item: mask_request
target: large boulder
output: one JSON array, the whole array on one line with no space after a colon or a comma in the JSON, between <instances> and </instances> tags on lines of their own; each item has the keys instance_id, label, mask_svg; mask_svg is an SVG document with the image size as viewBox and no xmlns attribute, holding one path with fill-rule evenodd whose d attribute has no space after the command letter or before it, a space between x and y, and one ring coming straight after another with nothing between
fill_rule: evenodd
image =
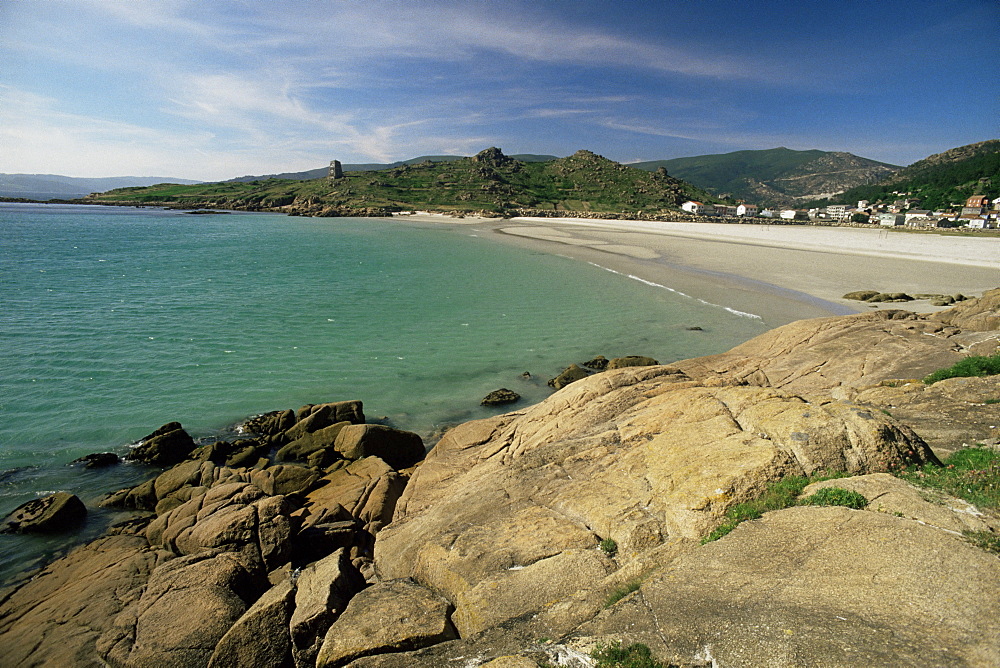
<instances>
[{"instance_id":1,"label":"large boulder","mask_svg":"<svg viewBox=\"0 0 1000 668\"><path fill-rule=\"evenodd\" d=\"M211 554L221 552L231 553L249 572L259 576L286 562L289 557L291 548L289 541L294 531L289 517L292 508L282 496L269 496L252 484L241 482L225 482L208 489L152 521L144 533L151 544L160 546L178 555Z\"/></svg>"},{"instance_id":2,"label":"large boulder","mask_svg":"<svg viewBox=\"0 0 1000 668\"><path fill-rule=\"evenodd\" d=\"M961 537L918 522L881 513L840 508L800 507L768 514L759 520L742 524L725 538L685 553L643 582L640 590L576 631L582 637L619 639L625 644L644 642L662 659L687 665L697 657L711 656L718 665L740 667L809 665L850 666L1000 666L1000 559L962 541Z\"/></svg>"},{"instance_id":3,"label":"large boulder","mask_svg":"<svg viewBox=\"0 0 1000 668\"><path fill-rule=\"evenodd\" d=\"M961 348L980 341L980 335L909 312L897 310L884 310L852 315L798 321L763 334L722 354L675 362L671 366L682 371L691 378L703 382L741 383L779 388L802 393L829 393L834 399L849 398L849 390L873 385L885 380L904 378L920 378L940 368L951 366L965 356Z\"/></svg>"},{"instance_id":4,"label":"large boulder","mask_svg":"<svg viewBox=\"0 0 1000 668\"><path fill-rule=\"evenodd\" d=\"M266 437L275 436L282 433L293 426L296 420L295 412L289 409L274 411L256 416L245 421L241 426L241 431Z\"/></svg>"},{"instance_id":5,"label":"large boulder","mask_svg":"<svg viewBox=\"0 0 1000 668\"><path fill-rule=\"evenodd\" d=\"M167 557L161 552L150 549L146 540L138 536L119 535L101 538L78 548L65 557L50 564L27 583L5 591L0 597L0 645L3 649L2 664L13 666L75 666L100 665L96 644L101 634L110 629L117 614L139 597L153 569Z\"/></svg>"},{"instance_id":6,"label":"large boulder","mask_svg":"<svg viewBox=\"0 0 1000 668\"><path fill-rule=\"evenodd\" d=\"M291 642L289 626L294 604L296 590L291 580L287 579L265 592L230 628L217 644L208 664L209 668L242 668L250 666L264 668L288 668L292 665Z\"/></svg>"},{"instance_id":7,"label":"large boulder","mask_svg":"<svg viewBox=\"0 0 1000 668\"><path fill-rule=\"evenodd\" d=\"M180 423L172 422L163 426L141 440L125 457L128 461L137 461L156 466L171 466L185 459L196 448L196 444L192 438L182 427Z\"/></svg>"},{"instance_id":8,"label":"large boulder","mask_svg":"<svg viewBox=\"0 0 1000 668\"><path fill-rule=\"evenodd\" d=\"M297 668L314 666L317 654L331 625L344 610L352 597L366 586L364 579L349 561L347 549L340 549L327 557L303 569L296 582L295 607L290 620L290 630L294 663Z\"/></svg>"},{"instance_id":9,"label":"large boulder","mask_svg":"<svg viewBox=\"0 0 1000 668\"><path fill-rule=\"evenodd\" d=\"M557 375L557 376L549 380L547 384L557 390L561 389L569 384L589 376L588 372L577 364L572 364Z\"/></svg>"},{"instance_id":10,"label":"large boulder","mask_svg":"<svg viewBox=\"0 0 1000 668\"><path fill-rule=\"evenodd\" d=\"M984 442L998 435L996 428L1000 423L1000 403L987 403L1000 397L1000 376L964 377L947 379L928 385L916 379L893 381L849 392L849 398L859 403L876 406L910 427L929 444L939 457L944 457L963 446Z\"/></svg>"},{"instance_id":11,"label":"large boulder","mask_svg":"<svg viewBox=\"0 0 1000 668\"><path fill-rule=\"evenodd\" d=\"M348 422L352 424L362 424L365 420L362 401L345 401L314 405L308 405L300 408L296 415L298 421L283 434L288 441L297 439L308 433L311 433L340 422Z\"/></svg>"},{"instance_id":12,"label":"large boulder","mask_svg":"<svg viewBox=\"0 0 1000 668\"><path fill-rule=\"evenodd\" d=\"M453 639L457 635L449 620L450 605L446 600L409 580L398 580L376 584L357 594L327 633L317 658L316 668L334 668L346 665L351 661L362 656L412 650Z\"/></svg>"},{"instance_id":13,"label":"large boulder","mask_svg":"<svg viewBox=\"0 0 1000 668\"><path fill-rule=\"evenodd\" d=\"M610 370L629 367L640 366L650 366L659 365L658 361L650 357L642 356L625 356L610 360L606 368Z\"/></svg>"},{"instance_id":14,"label":"large boulder","mask_svg":"<svg viewBox=\"0 0 1000 668\"><path fill-rule=\"evenodd\" d=\"M258 593L250 576L238 561L228 554L212 555L201 554L172 559L154 571L142 596L117 615L112 626L97 642L97 649L111 664L133 668L184 668L207 665L219 641L247 609Z\"/></svg>"},{"instance_id":15,"label":"large boulder","mask_svg":"<svg viewBox=\"0 0 1000 668\"><path fill-rule=\"evenodd\" d=\"M673 539L697 539L708 533L734 504L756 497L771 483L785 476L836 470L859 474L934 458L923 442L883 413L863 406L751 386L701 387L670 367L650 366L608 371L577 382L521 414L463 426L441 440L441 451L418 467L397 506L393 524L382 529L375 544L375 565L380 578L411 578L445 595L456 607L454 618L463 636L519 616L541 605L534 592L554 602L592 586L613 568L595 547L607 537L616 542L621 565ZM582 577L559 579L560 565L563 572L581 572Z\"/></svg>"},{"instance_id":16,"label":"large boulder","mask_svg":"<svg viewBox=\"0 0 1000 668\"><path fill-rule=\"evenodd\" d=\"M411 467L425 457L424 441L417 434L381 425L362 424L345 426L337 436L334 448L346 459L355 460L372 456L378 457L397 470Z\"/></svg>"},{"instance_id":17,"label":"large boulder","mask_svg":"<svg viewBox=\"0 0 1000 668\"><path fill-rule=\"evenodd\" d=\"M935 314L929 317L935 321L958 327L964 330L991 331L1000 330L1000 288L985 292L980 298L962 302L950 309Z\"/></svg>"},{"instance_id":18,"label":"large boulder","mask_svg":"<svg viewBox=\"0 0 1000 668\"><path fill-rule=\"evenodd\" d=\"M288 443L278 450L275 458L279 461L306 461L317 451L332 449L338 435L343 428L351 424L350 422L342 421L312 432L308 432Z\"/></svg>"},{"instance_id":19,"label":"large boulder","mask_svg":"<svg viewBox=\"0 0 1000 668\"><path fill-rule=\"evenodd\" d=\"M57 492L39 499L34 499L18 506L0 525L0 533L54 533L67 531L78 527L86 517L87 509L76 495L65 492Z\"/></svg>"}]
</instances>

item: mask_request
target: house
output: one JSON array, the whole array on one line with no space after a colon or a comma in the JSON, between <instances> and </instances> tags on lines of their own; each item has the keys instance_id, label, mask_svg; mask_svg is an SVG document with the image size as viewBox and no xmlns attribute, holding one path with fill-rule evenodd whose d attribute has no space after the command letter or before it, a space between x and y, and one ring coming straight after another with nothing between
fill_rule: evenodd
<instances>
[{"instance_id":1,"label":"house","mask_svg":"<svg viewBox=\"0 0 1000 668\"><path fill-rule=\"evenodd\" d=\"M689 212L693 214L698 214L702 212L705 205L700 202L696 201L686 201L681 205L681 209L685 211Z\"/></svg>"},{"instance_id":2,"label":"house","mask_svg":"<svg viewBox=\"0 0 1000 668\"><path fill-rule=\"evenodd\" d=\"M794 220L798 211L794 209L785 209L781 210L779 214L780 218L787 220Z\"/></svg>"},{"instance_id":3,"label":"house","mask_svg":"<svg viewBox=\"0 0 1000 668\"><path fill-rule=\"evenodd\" d=\"M841 205L828 205L826 208L826 214L828 218L835 220L841 221L849 219L853 209L847 205L839 204Z\"/></svg>"},{"instance_id":4,"label":"house","mask_svg":"<svg viewBox=\"0 0 1000 668\"><path fill-rule=\"evenodd\" d=\"M925 224L931 220L931 213L929 210L917 209L913 209L906 212L904 215L905 224L909 226L916 226Z\"/></svg>"},{"instance_id":5,"label":"house","mask_svg":"<svg viewBox=\"0 0 1000 668\"><path fill-rule=\"evenodd\" d=\"M757 205L749 204L742 203L736 206L736 216L747 216L752 217L757 215L758 209Z\"/></svg>"},{"instance_id":6,"label":"house","mask_svg":"<svg viewBox=\"0 0 1000 668\"><path fill-rule=\"evenodd\" d=\"M902 214L889 212L891 213L880 213L875 216L879 224L879 225L888 227L901 226L905 224L905 216Z\"/></svg>"},{"instance_id":7,"label":"house","mask_svg":"<svg viewBox=\"0 0 1000 668\"><path fill-rule=\"evenodd\" d=\"M992 219L988 216L981 216L976 218L968 219L958 218L959 222L965 221L967 227L974 229L996 229L998 224L996 220Z\"/></svg>"},{"instance_id":8,"label":"house","mask_svg":"<svg viewBox=\"0 0 1000 668\"><path fill-rule=\"evenodd\" d=\"M960 214L960 218L973 218L987 214L989 210L990 202L989 198L984 196L973 196L968 198Z\"/></svg>"}]
</instances>

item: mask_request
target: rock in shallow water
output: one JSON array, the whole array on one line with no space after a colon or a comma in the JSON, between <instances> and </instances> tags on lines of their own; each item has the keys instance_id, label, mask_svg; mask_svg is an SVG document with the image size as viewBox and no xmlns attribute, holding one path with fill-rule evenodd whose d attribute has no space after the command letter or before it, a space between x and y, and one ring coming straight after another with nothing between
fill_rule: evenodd
<instances>
[{"instance_id":1,"label":"rock in shallow water","mask_svg":"<svg viewBox=\"0 0 1000 668\"><path fill-rule=\"evenodd\" d=\"M119 463L120 459L117 454L107 452L105 453L92 453L75 460L70 464L83 464L85 469L101 468L114 465Z\"/></svg>"},{"instance_id":2,"label":"rock in shallow water","mask_svg":"<svg viewBox=\"0 0 1000 668\"><path fill-rule=\"evenodd\" d=\"M137 461L156 466L170 466L181 462L195 449L196 445L192 438L182 427L180 423L172 422L165 425L142 440L125 458L130 461Z\"/></svg>"},{"instance_id":3,"label":"rock in shallow water","mask_svg":"<svg viewBox=\"0 0 1000 668\"><path fill-rule=\"evenodd\" d=\"M19 506L6 518L0 529L0 533L55 533L69 530L76 527L86 518L87 509L77 496L66 492L58 492L43 498L31 500Z\"/></svg>"},{"instance_id":4,"label":"rock in shallow water","mask_svg":"<svg viewBox=\"0 0 1000 668\"><path fill-rule=\"evenodd\" d=\"M501 388L490 393L481 401L481 405L486 406L492 406L509 404L520 400L521 396L515 392L505 388Z\"/></svg>"}]
</instances>

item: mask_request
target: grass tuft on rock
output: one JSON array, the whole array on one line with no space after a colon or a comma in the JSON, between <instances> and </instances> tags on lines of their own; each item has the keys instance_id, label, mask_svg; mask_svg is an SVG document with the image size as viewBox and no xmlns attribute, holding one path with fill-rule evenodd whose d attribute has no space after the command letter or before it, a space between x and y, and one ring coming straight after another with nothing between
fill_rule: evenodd
<instances>
[{"instance_id":1,"label":"grass tuft on rock","mask_svg":"<svg viewBox=\"0 0 1000 668\"><path fill-rule=\"evenodd\" d=\"M924 384L932 384L943 379L959 377L980 377L1000 374L1000 353L988 356L970 356L963 359L952 366L944 369L940 369L930 374L923 379Z\"/></svg>"},{"instance_id":2,"label":"grass tuft on rock","mask_svg":"<svg viewBox=\"0 0 1000 668\"><path fill-rule=\"evenodd\" d=\"M597 661L594 668L671 668L674 664L667 664L659 661L652 657L651 649L646 645L638 643L623 648L619 642L614 642L608 646L598 645L591 653L591 657Z\"/></svg>"},{"instance_id":3,"label":"grass tuft on rock","mask_svg":"<svg viewBox=\"0 0 1000 668\"><path fill-rule=\"evenodd\" d=\"M608 556L613 558L617 554L618 546L615 540L611 538L606 538L599 543L600 549Z\"/></svg>"},{"instance_id":4,"label":"grass tuft on rock","mask_svg":"<svg viewBox=\"0 0 1000 668\"><path fill-rule=\"evenodd\" d=\"M897 476L916 485L937 490L962 499L982 509L1000 510L1000 452L986 447L972 447L958 450L943 461L943 465L926 464L922 466L904 467L896 472Z\"/></svg>"},{"instance_id":5,"label":"grass tuft on rock","mask_svg":"<svg viewBox=\"0 0 1000 668\"><path fill-rule=\"evenodd\" d=\"M608 597L605 603L605 608L608 608L632 593L639 590L641 586L641 582L637 580L628 583L614 590Z\"/></svg>"},{"instance_id":6,"label":"grass tuft on rock","mask_svg":"<svg viewBox=\"0 0 1000 668\"><path fill-rule=\"evenodd\" d=\"M1000 536L989 531L967 531L963 533L967 540L976 546L984 550L1000 555Z\"/></svg>"},{"instance_id":7,"label":"grass tuft on rock","mask_svg":"<svg viewBox=\"0 0 1000 668\"><path fill-rule=\"evenodd\" d=\"M829 506L842 506L859 510L865 508L868 503L867 499L859 493L854 491L836 487L827 487L820 490L799 502L802 505Z\"/></svg>"},{"instance_id":8,"label":"grass tuft on rock","mask_svg":"<svg viewBox=\"0 0 1000 668\"><path fill-rule=\"evenodd\" d=\"M811 477L799 476L788 476L768 486L762 495L751 501L734 505L726 514L724 521L706 537L701 540L702 544L718 540L729 533L744 521L756 519L762 516L766 512L783 509L796 505L798 498L806 486L814 482L844 477L846 473L837 472L820 474Z\"/></svg>"}]
</instances>

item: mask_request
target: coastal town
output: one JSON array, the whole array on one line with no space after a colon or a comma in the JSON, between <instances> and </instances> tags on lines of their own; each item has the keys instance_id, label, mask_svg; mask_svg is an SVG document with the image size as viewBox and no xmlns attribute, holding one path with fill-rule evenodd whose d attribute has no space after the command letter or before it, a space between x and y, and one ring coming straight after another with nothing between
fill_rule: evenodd
<instances>
[{"instance_id":1,"label":"coastal town","mask_svg":"<svg viewBox=\"0 0 1000 668\"><path fill-rule=\"evenodd\" d=\"M932 210L921 208L919 199L912 198L905 193L896 193L901 197L891 203L874 204L866 200L859 200L855 206L843 204L831 204L824 207L804 209L786 208L768 208L742 202L735 204L708 204L691 200L684 202L680 209L699 216L744 219L754 218L777 219L790 222L825 224L843 224L848 223L889 227L997 229L1000 218L1000 197L992 198L981 195L971 196L962 204L957 204L946 210Z\"/></svg>"}]
</instances>

